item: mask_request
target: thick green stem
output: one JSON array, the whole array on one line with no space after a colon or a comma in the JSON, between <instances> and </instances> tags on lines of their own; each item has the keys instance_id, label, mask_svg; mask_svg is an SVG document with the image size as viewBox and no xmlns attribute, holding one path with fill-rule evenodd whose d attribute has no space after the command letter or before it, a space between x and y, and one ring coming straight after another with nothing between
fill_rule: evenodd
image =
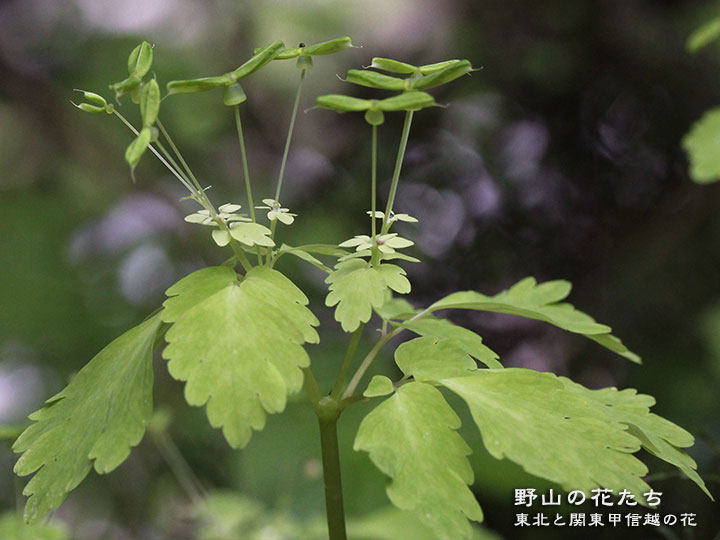
<instances>
[{"instance_id":1,"label":"thick green stem","mask_svg":"<svg viewBox=\"0 0 720 540\"><path fill-rule=\"evenodd\" d=\"M398 186L400 174L407 144L414 111L407 111L403 127L400 144L396 160L389 196L385 212L385 216L381 234L386 234L390 226L390 219Z\"/></svg>"},{"instance_id":2,"label":"thick green stem","mask_svg":"<svg viewBox=\"0 0 720 540\"><path fill-rule=\"evenodd\" d=\"M234 108L235 118L241 153L244 177L245 182L250 214L252 221L256 221L249 172L246 150L242 128L241 118L240 117L239 106L235 104Z\"/></svg>"},{"instance_id":3,"label":"thick green stem","mask_svg":"<svg viewBox=\"0 0 720 540\"><path fill-rule=\"evenodd\" d=\"M316 409L319 421L325 493L327 522L328 526L329 540L347 540L344 511L341 475L337 430L337 422L340 411L339 403L333 398L328 396L322 399L317 405Z\"/></svg>"},{"instance_id":4,"label":"thick green stem","mask_svg":"<svg viewBox=\"0 0 720 540\"><path fill-rule=\"evenodd\" d=\"M336 398L339 396L351 365L365 326L362 322L353 334L349 343L343 363L334 386L331 392L331 397Z\"/></svg>"},{"instance_id":5,"label":"thick green stem","mask_svg":"<svg viewBox=\"0 0 720 540\"><path fill-rule=\"evenodd\" d=\"M284 174L293 132L303 85L306 70L302 69L301 72L300 79L297 90L289 127L279 174L275 197L276 202L280 200L280 196Z\"/></svg>"}]
</instances>

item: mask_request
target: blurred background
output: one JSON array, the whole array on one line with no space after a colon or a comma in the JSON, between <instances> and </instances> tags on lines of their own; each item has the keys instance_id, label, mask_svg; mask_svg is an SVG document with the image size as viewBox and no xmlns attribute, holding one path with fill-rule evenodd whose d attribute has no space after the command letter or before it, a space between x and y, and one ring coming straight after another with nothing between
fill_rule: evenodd
<instances>
[{"instance_id":1,"label":"blurred background","mask_svg":"<svg viewBox=\"0 0 720 540\"><path fill-rule=\"evenodd\" d=\"M573 281L572 303L612 328L645 362L637 367L590 342L539 323L488 314L459 314L455 320L482 334L506 366L523 366L569 376L590 387L631 386L658 399L655 411L688 429L698 440L690 452L712 492L720 494L720 185L698 186L690 182L680 140L703 111L720 103L720 45L689 56L684 43L693 29L720 13L720 1L405 0L232 2L228 0L4 0L0 2L0 426L0 520L13 521L23 483L11 475L16 457L8 450L17 427L109 341L159 306L167 287L194 269L221 262L229 255L215 247L205 229L182 222L194 209L180 186L148 153L140 163L134 185L122 156L132 136L113 116L84 114L70 105L77 87L112 97L107 85L125 77L127 54L144 38L155 45L153 69L160 82L223 73L243 63L255 48L279 39L291 46L349 35L360 48L317 59L306 83L287 169L283 203L300 215L282 239L288 243L337 242L368 231L370 132L362 117L309 109L318 94L343 92L363 98L379 95L336 78L380 55L419 64L464 57L482 69L435 92L436 100L450 106L416 113L396 207L421 219L401 231L416 242L421 264L405 264L414 286L409 300L419 307L455 290L471 289L493 294L526 276ZM100 477L93 472L52 518L54 539L322 538L322 485L316 427L311 412L293 403L241 452L231 452L200 410L184 405L181 386L170 379L158 357L155 398L160 413L151 433L116 472ZM474 449L475 487L487 519L477 538L714 538L720 530L720 511L689 480L645 454L654 488L664 493L662 512L697 514L698 527L645 527L611 530L515 529L514 488L549 487L511 464L490 459L466 417L462 431ZM165 100L161 117L215 203L244 202L241 164L231 109L222 105L219 91ZM256 200L272 196L299 71L288 61L274 62L242 84L250 99L242 108ZM347 509L359 538L433 538L387 508L383 478L372 470L366 455L352 453L352 435L365 411L360 406L341 421ZM321 344L310 352L319 370L329 376L345 341L324 303L324 274L311 266L287 259L281 267L311 296L311 307L324 324ZM384 203L403 118L389 116L380 130L379 175ZM200 504L188 481L213 495ZM135 107L128 101L119 109L136 120Z\"/></svg>"}]
</instances>

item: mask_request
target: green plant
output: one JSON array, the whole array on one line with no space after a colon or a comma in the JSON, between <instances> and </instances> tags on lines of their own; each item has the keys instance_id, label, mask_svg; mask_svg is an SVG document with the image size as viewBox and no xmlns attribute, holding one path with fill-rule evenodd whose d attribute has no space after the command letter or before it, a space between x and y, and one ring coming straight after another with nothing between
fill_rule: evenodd
<instances>
[{"instance_id":1,"label":"green plant","mask_svg":"<svg viewBox=\"0 0 720 540\"><path fill-rule=\"evenodd\" d=\"M572 288L566 280L538 283L530 277L491 297L474 291L456 292L421 309L392 294L409 294L411 286L400 263L418 261L400 251L414 244L391 230L396 221L416 222L415 217L393 213L401 171L414 113L437 103L426 91L472 72L470 61L454 60L421 66L375 57L371 67L387 72L349 70L347 82L399 93L380 101L333 94L317 98L316 106L339 112L364 112L371 138L369 231L337 245L314 243L293 247L279 242L281 226L292 225L296 216L281 204L283 178L306 72L313 67L313 56L337 52L352 46L349 37L305 47L285 48L281 41L260 49L241 67L222 75L167 83L167 96L223 88L223 103L233 108L240 146L249 214L239 213L241 206L231 202L215 207L159 119L162 92L155 78L147 78L153 60L153 48L145 41L130 54L127 79L113 85L117 99L127 95L139 106L142 125L137 129L99 94L83 91L82 111L116 115L135 135L124 156L132 171L149 149L189 191L188 199L200 206L185 221L208 227L217 246L231 248L232 256L222 265L196 271L169 288L164 306L108 345L31 419L35 422L16 440L13 449L21 454L14 471L21 476L35 474L26 487L25 519L32 522L59 505L93 468L99 473L112 472L141 440L152 416L153 352L161 346L171 377L183 382L188 404L205 407L210 425L221 430L230 447L242 449L265 424L267 415L283 412L289 395L304 389L319 422L329 538L346 538L337 425L344 410L364 400L378 403L361 423L354 442L391 481L386 491L393 504L433 530L438 538L460 539L472 536L471 521L482 522L483 513L470 488L474 475L467 459L471 450L457 431L461 422L443 392L453 393L466 403L492 457L505 457L565 488L587 492L600 487L631 492L642 504L650 488L642 479L648 468L632 454L642 449L679 468L709 495L691 457L682 450L693 445L693 437L681 428L649 411L655 400L632 389L590 390L566 378L527 369L505 368L478 335L439 315L453 309L497 312L539 320L588 338L633 362L641 361L609 329L564 301ZM271 61L296 58L300 76L274 197L255 207L247 163L240 107L247 97L239 82ZM303 292L274 266L289 253L326 272L329 291L325 302L350 338L332 388L319 388L305 345L319 342L316 319ZM376 206L378 129L390 112L404 112L404 123L386 206L382 212ZM381 351L398 335L418 336L396 347L393 358L403 375L396 381L380 374L360 386ZM356 360L365 327L372 321L379 325L379 337L357 365Z\"/></svg>"}]
</instances>

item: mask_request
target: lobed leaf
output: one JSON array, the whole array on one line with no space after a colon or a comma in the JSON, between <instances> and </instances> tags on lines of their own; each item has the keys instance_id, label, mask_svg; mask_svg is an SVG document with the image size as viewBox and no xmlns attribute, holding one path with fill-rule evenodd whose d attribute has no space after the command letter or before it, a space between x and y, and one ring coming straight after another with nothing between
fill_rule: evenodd
<instances>
[{"instance_id":1,"label":"lobed leaf","mask_svg":"<svg viewBox=\"0 0 720 540\"><path fill-rule=\"evenodd\" d=\"M467 291L454 293L432 304L427 310L431 312L441 309L459 308L510 314L547 322L571 332L584 335L633 362L640 363L640 358L625 347L619 339L610 334L612 328L598 323L588 315L575 309L571 304L559 302L568 296L572 286L569 282L560 280L538 284L534 278L525 278L509 289L490 297L477 292Z\"/></svg>"},{"instance_id":2,"label":"lobed leaf","mask_svg":"<svg viewBox=\"0 0 720 540\"><path fill-rule=\"evenodd\" d=\"M457 394L466 402L482 436L484 444L491 455L498 459L507 458L519 464L529 473L550 480L569 490L580 490L586 492L599 487L609 488L617 492L625 488L635 494L638 501L643 501L642 495L650 488L641 478L648 472L646 466L632 454L640 449L641 442L625 429L614 407L608 407L607 417L603 418L597 413L597 404L580 392L568 390L562 380L552 374L517 368L499 370L477 370L470 376L444 379L437 381Z\"/></svg>"},{"instance_id":3,"label":"lobed leaf","mask_svg":"<svg viewBox=\"0 0 720 540\"><path fill-rule=\"evenodd\" d=\"M156 315L115 339L101 351L73 378L65 389L47 401L47 406L29 416L35 422L23 432L12 447L14 451L22 454L14 468L16 474L23 476L36 473L22 492L30 497L25 507L25 519L32 523L52 509L57 508L71 491L82 481L93 466L99 474L111 472L126 459L132 447L140 442L152 413L152 353L158 331L162 322L160 315Z\"/></svg>"},{"instance_id":4,"label":"lobed leaf","mask_svg":"<svg viewBox=\"0 0 720 540\"><path fill-rule=\"evenodd\" d=\"M482 521L482 511L468 485L473 483L473 473L466 456L472 452L457 431L461 422L438 390L428 384L413 382L402 386L363 419L355 439L354 450L368 452L371 460L382 472L393 479L386 490L391 502L399 508L411 512L421 522L434 530L438 538L453 540L471 538L472 530L468 520Z\"/></svg>"},{"instance_id":5,"label":"lobed leaf","mask_svg":"<svg viewBox=\"0 0 720 540\"><path fill-rule=\"evenodd\" d=\"M359 325L368 321L372 314L372 310L381 307L385 300L385 295L388 288L400 293L404 294L410 291L410 284L406 277L403 269L395 265L389 264L382 264L376 267L369 266L366 261L359 259L350 259L337 264L335 270L326 279L326 283L330 284L330 291L325 302L328 307L337 306L335 313L335 319L340 322L344 331L349 332L356 330Z\"/></svg>"},{"instance_id":6,"label":"lobed leaf","mask_svg":"<svg viewBox=\"0 0 720 540\"><path fill-rule=\"evenodd\" d=\"M420 337L401 344L395 351L395 362L405 375L419 382L429 382L447 378L466 376L478 369L475 361L460 348L457 343L451 340L428 337Z\"/></svg>"},{"instance_id":7,"label":"lobed leaf","mask_svg":"<svg viewBox=\"0 0 720 540\"><path fill-rule=\"evenodd\" d=\"M440 339L453 341L463 351L481 362L489 368L502 369L502 364L497 360L499 355L483 344L481 336L448 320L431 317L424 317L418 319L401 322L399 326L410 330L421 336L427 336Z\"/></svg>"},{"instance_id":8,"label":"lobed leaf","mask_svg":"<svg viewBox=\"0 0 720 540\"><path fill-rule=\"evenodd\" d=\"M169 373L177 380L185 381L185 398L191 406L206 406L207 417L213 427L220 428L232 448L244 447L249 441L253 430L264 429L266 415L283 411L288 396L302 388L303 376L301 369L311 362L302 344L319 342L314 327L319 323L307 308L308 299L293 283L279 272L263 266L253 267L241 280L227 267L201 270L202 274L189 276L168 290L168 295L174 295L166 303L169 314L166 319L173 323L166 336L168 344L162 355L168 360Z\"/></svg>"}]
</instances>

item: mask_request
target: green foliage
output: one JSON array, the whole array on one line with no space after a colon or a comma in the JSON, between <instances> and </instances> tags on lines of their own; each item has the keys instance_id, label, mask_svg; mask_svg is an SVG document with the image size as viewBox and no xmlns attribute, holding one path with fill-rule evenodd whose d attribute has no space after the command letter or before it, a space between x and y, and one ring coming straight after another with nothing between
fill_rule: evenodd
<instances>
[{"instance_id":1,"label":"green foliage","mask_svg":"<svg viewBox=\"0 0 720 540\"><path fill-rule=\"evenodd\" d=\"M410 291L410 284L406 277L404 269L392 264L383 264L376 266L369 265L366 261L358 259L351 259L337 264L334 271L326 279L330 291L325 302L328 307L337 306L335 313L335 319L340 322L345 332L352 332L357 329L360 323L365 323L370 319L373 308L379 308L384 302L387 288L404 295Z\"/></svg>"},{"instance_id":2,"label":"green foliage","mask_svg":"<svg viewBox=\"0 0 720 540\"><path fill-rule=\"evenodd\" d=\"M571 304L562 302L570 293L571 287L570 282L559 280L547 282L538 285L534 278L525 278L509 289L492 296L487 296L478 292L468 291L454 293L434 303L428 308L429 312L445 309L466 309L511 314L547 322L568 331L584 335L633 362L640 363L640 358L625 347L619 339L610 334L612 328L598 323L591 317L575 309Z\"/></svg>"},{"instance_id":3,"label":"green foliage","mask_svg":"<svg viewBox=\"0 0 720 540\"><path fill-rule=\"evenodd\" d=\"M300 390L303 382L302 368L309 366L310 360L302 345L306 342L317 343L319 338L313 327L318 321L306 307L308 300L294 284L279 272L265 267L255 267L240 279L230 267L216 267L197 271L168 289L163 320L173 324L165 336L168 344L163 353L171 376L185 382L185 398L190 405L206 406L208 419L213 427L222 428L224 436L233 448L243 447L250 441L252 431L264 428L266 414L281 412L285 407L288 395ZM210 279L210 285L203 282Z\"/></svg>"},{"instance_id":4,"label":"green foliage","mask_svg":"<svg viewBox=\"0 0 720 540\"><path fill-rule=\"evenodd\" d=\"M36 473L22 492L30 496L25 511L25 519L32 523L50 510L58 507L70 491L81 482L93 466L99 474L110 472L125 460L131 448L140 442L152 413L152 352L162 320L157 315L115 339L101 351L74 377L66 388L47 401L48 405L29 416L34 422L16 441L13 447L14 452L24 452L15 465L15 473L21 476Z\"/></svg>"},{"instance_id":5,"label":"green foliage","mask_svg":"<svg viewBox=\"0 0 720 540\"><path fill-rule=\"evenodd\" d=\"M706 112L683 139L683 146L688 155L690 162L690 175L695 182L702 183L709 183L720 179L720 106Z\"/></svg>"},{"instance_id":6,"label":"green foliage","mask_svg":"<svg viewBox=\"0 0 720 540\"><path fill-rule=\"evenodd\" d=\"M700 50L720 37L720 17L717 17L707 22L695 30L689 37L686 44L686 47L689 52L694 53Z\"/></svg>"},{"instance_id":7,"label":"green foliage","mask_svg":"<svg viewBox=\"0 0 720 540\"><path fill-rule=\"evenodd\" d=\"M52 523L30 525L26 524L22 516L8 513L0 516L0 537L4 540L70 540L70 537L64 527L58 524Z\"/></svg>"},{"instance_id":8,"label":"green foliage","mask_svg":"<svg viewBox=\"0 0 720 540\"><path fill-rule=\"evenodd\" d=\"M368 452L372 461L384 473L394 479L387 489L388 496L395 506L413 513L419 521L433 529L439 538L451 540L471 537L471 529L468 519L479 521L483 519L482 511L467 485L473 483L473 473L467 458L471 451L455 430L460 427L460 420L447 404L439 391L429 384L414 382L403 386L366 416L358 429L354 449Z\"/></svg>"},{"instance_id":9,"label":"green foliage","mask_svg":"<svg viewBox=\"0 0 720 540\"><path fill-rule=\"evenodd\" d=\"M168 289L166 302L156 314L110 343L31 419L34 423L16 439L13 449L22 453L14 470L20 476L36 473L23 492L30 496L24 517L32 522L59 505L93 468L101 474L117 468L141 439L152 416L152 351L165 340L164 356L170 376L183 383L186 402L204 409L211 426L220 429L231 448L245 447L255 431L264 429L268 415L283 412L290 397L304 386L319 421L325 479L328 526L332 540L345 538L337 431L338 417L357 402L380 402L362 420L353 445L391 479L386 491L393 504L410 515L387 509L347 522L353 538L479 538L483 535L470 523L484 518L470 487L474 477L468 457L472 451L458 433L460 420L440 391L455 393L467 406L491 456L516 462L528 472L570 489L588 491L598 487L632 491L640 501L649 487L642 479L648 468L633 455L641 448L681 470L710 496L692 458L683 450L694 443L690 433L649 411L654 399L631 390L590 390L563 377L526 369L505 369L480 336L437 315L447 309L465 309L503 313L543 321L589 338L635 363L640 359L604 326L564 301L572 288L566 280L538 283L530 277L491 297L474 291L456 292L420 310L392 294L411 292L405 270L388 260L418 261L400 252L414 243L389 230L397 220L415 224L417 218L392 211L414 112L438 104L426 91L472 72L469 60L451 60L419 66L383 58L373 58L372 67L408 77L396 77L371 71L349 70L347 82L399 93L381 100L335 95L319 96L315 105L339 112L365 112L372 134L369 234L358 234L336 246L324 244L287 245L278 237L297 217L280 203L282 181L306 71L312 67L312 57L351 48L351 39L346 37L314 45L285 48L281 40L259 50L238 68L223 75L168 82L168 94L199 92L224 87L223 104L233 106L250 215L242 214L238 203L213 204L159 119L161 92L155 77L143 82L152 65L153 47L143 41L128 58L128 78L111 86L119 97L127 93L139 107L141 125L137 129L98 93L83 91L82 111L115 115L136 135L125 156L132 169L149 148L184 186L200 207L184 220L207 228L216 244L233 250L225 264L195 271ZM238 82L273 60L297 58L301 73L274 197L254 207L239 106L249 98ZM226 538L318 538L320 527L312 518L300 520L285 512L272 512L253 499L234 493L216 493L194 506L199 538L219 540ZM353 333L329 393L316 379L305 344L319 342L314 316L302 291L273 266L288 253L327 273L328 294L325 301L344 331ZM377 211L377 133L386 112L406 112L385 212ZM720 166L712 153L720 123L712 113L697 125L685 142L700 182L720 177ZM398 345L393 356L404 376L392 381L388 366L359 393L361 381L381 351L399 333L420 336ZM356 353L366 348L362 330L374 312L380 316L379 334L352 376ZM155 442L166 444L169 415L159 413L150 427ZM175 471L182 457L168 459Z\"/></svg>"}]
</instances>

